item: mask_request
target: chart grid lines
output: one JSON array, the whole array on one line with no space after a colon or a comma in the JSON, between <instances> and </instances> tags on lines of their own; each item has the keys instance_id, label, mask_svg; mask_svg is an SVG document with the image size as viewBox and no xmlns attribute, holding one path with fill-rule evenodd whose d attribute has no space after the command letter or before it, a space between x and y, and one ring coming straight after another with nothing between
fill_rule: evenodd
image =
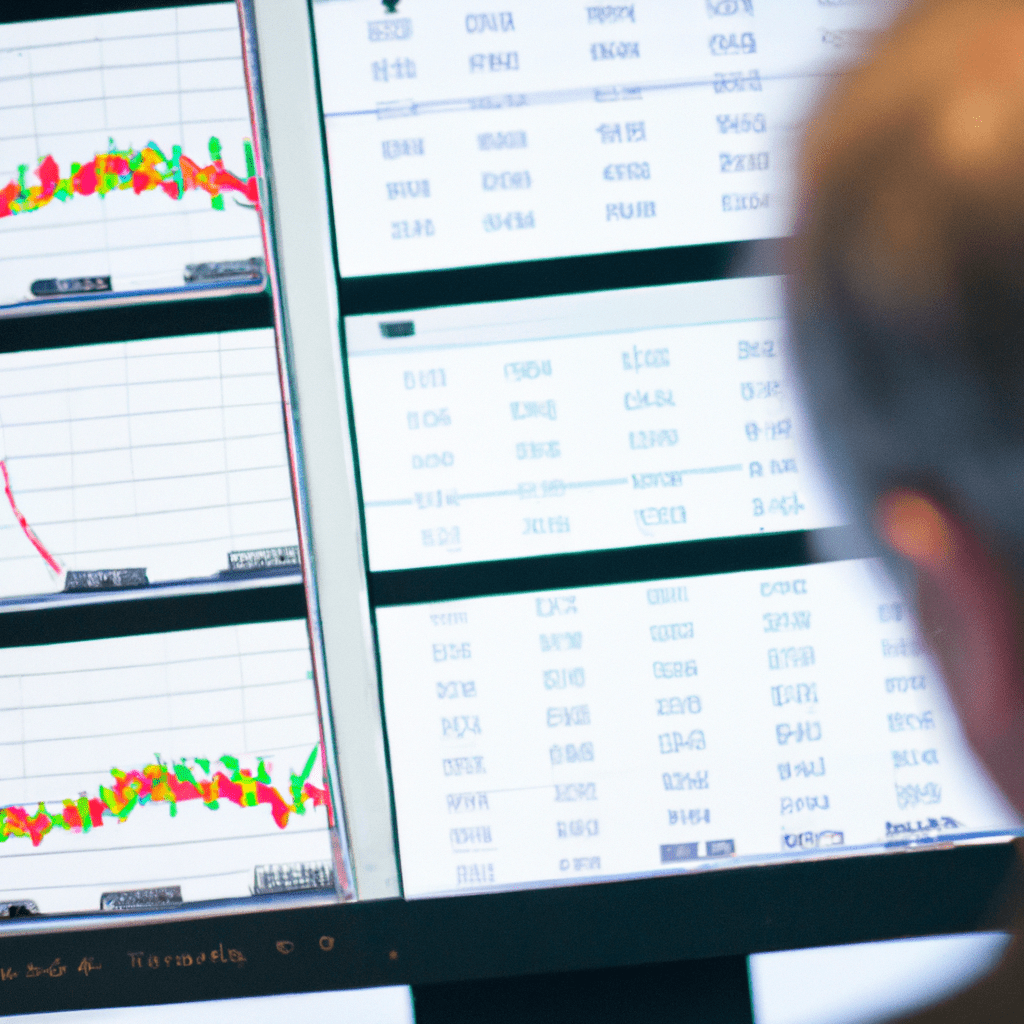
<instances>
[{"instance_id":1,"label":"chart grid lines","mask_svg":"<svg viewBox=\"0 0 1024 1024\"><path fill-rule=\"evenodd\" d=\"M97 906L101 892L114 886L180 884L189 900L249 895L255 864L279 861L316 863L332 861L311 658L303 619L7 649L0 689L0 852L4 892L34 894L44 912Z\"/></svg>"},{"instance_id":2,"label":"chart grid lines","mask_svg":"<svg viewBox=\"0 0 1024 1024\"><path fill-rule=\"evenodd\" d=\"M0 139L0 184L9 183L0 193L0 305L18 305L57 294L45 282L110 279L105 291L130 293L189 288L186 265L263 258L256 203L224 202L225 182L195 189L191 178L178 177L177 194L151 184L140 193L135 170L94 193L90 178L79 189L75 173L113 151L133 160L148 146L168 160L164 184L177 173L178 156L205 171L248 168L244 151L251 133L235 5L226 3L205 9L201 26L186 8L41 22L0 27L4 132ZM65 190L49 195L46 174L68 174ZM252 278L240 273L228 286L252 286ZM41 198L40 205L23 205L32 187ZM24 216L32 222L13 227ZM12 195L23 197L9 208ZM96 167L124 166L108 162Z\"/></svg>"},{"instance_id":3,"label":"chart grid lines","mask_svg":"<svg viewBox=\"0 0 1024 1024\"><path fill-rule=\"evenodd\" d=\"M285 721L293 719L310 717L309 711L297 714L268 716L263 718L245 718L223 721L211 721L201 726L193 724L174 726L163 725L149 729L134 728L130 730L105 733L94 733L72 736L51 736L11 741L0 741L0 748L37 744L72 742L85 739L107 739L159 732L176 732L201 728L232 727L274 721ZM144 699L160 699L163 695L154 695ZM245 690L243 686L235 689Z\"/></svg>"},{"instance_id":4,"label":"chart grid lines","mask_svg":"<svg viewBox=\"0 0 1024 1024\"><path fill-rule=\"evenodd\" d=\"M56 592L63 584L63 571L144 567L149 582L209 576L228 570L228 552L297 545L294 505L284 434L283 411L272 329L253 330L0 355L0 458L9 469L9 483L14 504L60 566L61 579L44 578L40 556L15 537L16 517L0 515L0 564L6 566L0 596Z\"/></svg>"}]
</instances>

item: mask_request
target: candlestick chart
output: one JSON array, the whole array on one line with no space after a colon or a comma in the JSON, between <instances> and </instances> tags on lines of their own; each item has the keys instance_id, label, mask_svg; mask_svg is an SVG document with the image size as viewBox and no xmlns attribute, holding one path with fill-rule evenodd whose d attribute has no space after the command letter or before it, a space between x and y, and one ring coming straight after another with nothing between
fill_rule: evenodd
<instances>
[{"instance_id":1,"label":"candlestick chart","mask_svg":"<svg viewBox=\"0 0 1024 1024\"><path fill-rule=\"evenodd\" d=\"M318 758L319 746L314 746L300 774L292 773L285 796L272 782L267 762L260 757L255 771L241 767L238 757L226 754L214 762L207 758L185 758L170 764L158 762L133 770L111 769L113 785L99 787L98 796L82 795L74 799L64 799L59 807L47 807L44 800L33 810L15 806L0 807L0 843L16 838L28 838L34 846L39 846L45 836L56 828L82 834L103 826L105 818L124 822L141 807L163 803L167 806L172 817L177 815L178 804L199 799L210 810L217 810L226 802L242 808L268 806L276 827L284 830L293 814L305 815L309 804L313 808L329 805L327 791L308 781ZM216 762L228 770L210 771Z\"/></svg>"},{"instance_id":2,"label":"candlestick chart","mask_svg":"<svg viewBox=\"0 0 1024 1024\"><path fill-rule=\"evenodd\" d=\"M188 900L249 895L255 865L330 862L333 810L324 778L320 730L306 623L302 618L3 649L0 665L0 900L32 898L45 913L96 908L103 892L149 885L181 885Z\"/></svg>"},{"instance_id":3,"label":"candlestick chart","mask_svg":"<svg viewBox=\"0 0 1024 1024\"><path fill-rule=\"evenodd\" d=\"M257 180L237 14L231 3L130 12L0 25L0 123L0 308L55 301L95 302L113 297L125 300L143 293L260 287L259 274L231 270L234 265L263 258Z\"/></svg>"},{"instance_id":4,"label":"candlestick chart","mask_svg":"<svg viewBox=\"0 0 1024 1024\"><path fill-rule=\"evenodd\" d=\"M243 140L247 167L244 179L225 169L220 139L211 135L208 145L210 161L205 167L183 154L180 146L172 146L170 158L153 141L138 151L131 149L117 150L111 138L108 151L97 155L85 163L71 162L68 176L62 176L57 162L52 155L43 156L34 172L39 184L28 184L28 164L20 164L18 178L0 189L0 218L37 211L56 199L64 203L75 196L105 195L112 191L130 191L137 195L158 189L172 199L181 200L188 191L203 191L209 195L212 209L224 210L224 193L237 193L254 205L258 203L258 188L251 140Z\"/></svg>"}]
</instances>

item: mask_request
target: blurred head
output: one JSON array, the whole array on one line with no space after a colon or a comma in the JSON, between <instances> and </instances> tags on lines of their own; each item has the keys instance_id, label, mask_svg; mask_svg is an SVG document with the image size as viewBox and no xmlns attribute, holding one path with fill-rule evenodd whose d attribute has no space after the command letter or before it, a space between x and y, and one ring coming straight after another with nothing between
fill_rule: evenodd
<instances>
[{"instance_id":1,"label":"blurred head","mask_svg":"<svg viewBox=\"0 0 1024 1024\"><path fill-rule=\"evenodd\" d=\"M939 660L968 739L1012 803L1024 814L1024 23L1024 4L1002 0L924 0L884 37L868 60L846 76L818 110L806 138L801 167L802 201L790 295L793 355L826 460L857 523L873 532L915 597L925 639Z\"/></svg>"}]
</instances>

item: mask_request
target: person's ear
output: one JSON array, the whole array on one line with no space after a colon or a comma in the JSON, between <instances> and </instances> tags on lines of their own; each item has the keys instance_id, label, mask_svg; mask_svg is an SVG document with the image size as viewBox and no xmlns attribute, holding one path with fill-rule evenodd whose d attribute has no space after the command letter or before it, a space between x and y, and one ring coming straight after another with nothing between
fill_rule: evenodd
<instances>
[{"instance_id":1,"label":"person's ear","mask_svg":"<svg viewBox=\"0 0 1024 1024\"><path fill-rule=\"evenodd\" d=\"M917 605L923 637L940 663L949 693L969 742L1013 804L1024 813L1024 678L1021 671L1020 602L1007 573L969 526L931 496L918 491L898 489L885 493L876 505L876 528L883 542L914 567L917 586Z\"/></svg>"}]
</instances>

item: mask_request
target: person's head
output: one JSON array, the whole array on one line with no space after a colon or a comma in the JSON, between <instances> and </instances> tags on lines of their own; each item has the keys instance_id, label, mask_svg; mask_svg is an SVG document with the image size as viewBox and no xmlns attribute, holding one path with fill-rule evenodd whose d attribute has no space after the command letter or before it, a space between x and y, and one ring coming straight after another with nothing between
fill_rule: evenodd
<instances>
[{"instance_id":1,"label":"person's head","mask_svg":"<svg viewBox=\"0 0 1024 1024\"><path fill-rule=\"evenodd\" d=\"M883 39L868 60L845 77L817 112L807 133L801 167L802 203L790 290L791 345L807 404L826 459L852 512L909 571L924 634L939 661L969 741L1015 807L1024 813L1024 3L1005 0L923 0Z\"/></svg>"}]
</instances>

